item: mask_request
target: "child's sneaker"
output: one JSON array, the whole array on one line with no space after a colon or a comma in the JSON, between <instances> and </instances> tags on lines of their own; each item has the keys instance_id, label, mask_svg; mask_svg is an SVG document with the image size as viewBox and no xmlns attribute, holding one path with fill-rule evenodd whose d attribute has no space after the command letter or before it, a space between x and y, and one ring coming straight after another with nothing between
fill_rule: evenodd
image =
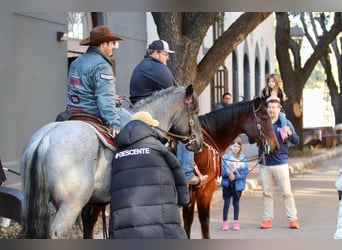
<instances>
[{"instance_id":1,"label":"child's sneaker","mask_svg":"<svg viewBox=\"0 0 342 250\"><path fill-rule=\"evenodd\" d=\"M240 230L239 221L238 220L234 220L233 223L233 229L236 230Z\"/></svg>"},{"instance_id":2,"label":"child's sneaker","mask_svg":"<svg viewBox=\"0 0 342 250\"><path fill-rule=\"evenodd\" d=\"M221 229L224 231L228 231L229 229L228 222L227 221L223 221L222 224Z\"/></svg>"}]
</instances>

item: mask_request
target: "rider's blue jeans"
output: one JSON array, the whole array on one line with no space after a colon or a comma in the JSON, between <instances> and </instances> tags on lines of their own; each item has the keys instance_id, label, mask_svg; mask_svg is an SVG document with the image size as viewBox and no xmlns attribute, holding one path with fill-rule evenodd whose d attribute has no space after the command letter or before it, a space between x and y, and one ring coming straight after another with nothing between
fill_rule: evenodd
<instances>
[{"instance_id":1,"label":"rider's blue jeans","mask_svg":"<svg viewBox=\"0 0 342 250\"><path fill-rule=\"evenodd\" d=\"M194 175L194 152L187 150L184 144L179 141L177 144L177 157L180 163L180 165L184 172L187 180L188 182Z\"/></svg>"}]
</instances>

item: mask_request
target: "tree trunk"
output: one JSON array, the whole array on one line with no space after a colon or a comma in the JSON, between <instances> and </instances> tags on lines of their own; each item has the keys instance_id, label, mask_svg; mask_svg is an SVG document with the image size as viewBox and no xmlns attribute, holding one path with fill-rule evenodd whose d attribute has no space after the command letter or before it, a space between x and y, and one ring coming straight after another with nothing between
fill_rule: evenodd
<instances>
[{"instance_id":1,"label":"tree trunk","mask_svg":"<svg viewBox=\"0 0 342 250\"><path fill-rule=\"evenodd\" d=\"M321 59L329 45L341 31L341 22L340 18L335 18L334 24L329 31L325 32L320 38L317 44L314 48L314 51L302 67L299 61L294 62L295 68L292 64L289 52L290 44L294 44L289 42L291 40L290 33L290 25L288 15L286 12L276 12L276 18L277 22L276 29L276 53L282 78L284 83L284 88L288 98L285 109L287 117L293 124L297 133L298 133L301 139L297 149L303 149L303 140L302 135L303 127L302 104L302 97L304 86L315 66L320 59ZM291 49L292 53L300 55L299 51L295 51L299 49L299 46L292 46ZM298 60L299 57L294 56L294 60Z\"/></svg>"},{"instance_id":2,"label":"tree trunk","mask_svg":"<svg viewBox=\"0 0 342 250\"><path fill-rule=\"evenodd\" d=\"M218 68L224 61L227 56L262 22L272 13L270 12L247 12L242 14L219 38L214 41L212 46L198 63L197 58L205 36L210 26L214 24L219 12L153 12L152 15L156 24L158 33L160 38L169 42L171 49L177 52L170 57L169 66L177 81L182 85L186 85L193 84L195 90L197 94L201 94L210 82ZM318 43L313 47L314 51L304 64L300 60L300 47L290 38L290 26L287 12L278 12L276 15L277 22L276 29L276 54L280 71L284 84L284 88L287 95L288 99L285 109L287 117L293 124L298 134L302 138L302 93L306 82L318 61L321 59L329 45L341 31L342 24L341 13L335 13L334 23L330 30L326 30L323 35L319 38ZM332 95L333 107L339 106L341 102L341 97ZM289 52L290 48L295 60L293 67ZM339 108L335 110L335 114L340 120ZM303 148L302 139L299 148Z\"/></svg>"},{"instance_id":3,"label":"tree trunk","mask_svg":"<svg viewBox=\"0 0 342 250\"><path fill-rule=\"evenodd\" d=\"M338 40L334 39L328 49L324 51L324 54L320 60L321 63L325 71L326 77L326 83L328 87L331 98L331 104L332 104L335 116L335 124L342 123L342 115L340 111L342 106L341 84L342 76L342 55L337 45L337 41ZM308 32L306 32L306 36L312 47L315 48L318 42L319 38L317 29L316 25L313 25L315 37L314 40ZM328 29L326 26L327 22L325 13L320 13L319 18L317 19L321 29L326 34ZM331 62L331 53L335 58L337 63L338 75L338 80L336 81L334 76L332 67ZM334 24L336 27L341 26L341 13L335 13L334 20ZM312 24L315 20L312 13L309 14ZM305 24L304 14L301 14L301 20L304 26ZM340 47L342 44L342 38L340 38Z\"/></svg>"},{"instance_id":4,"label":"tree trunk","mask_svg":"<svg viewBox=\"0 0 342 250\"><path fill-rule=\"evenodd\" d=\"M199 62L197 58L203 42L208 30L215 22L218 16L218 12L160 12L153 12L152 15L156 24L158 33L160 38L169 42L170 47L177 52L171 56L168 64L176 79L182 85L186 85L193 84L196 93L199 94L208 86L217 70L231 52L263 21L273 12L251 12L243 13L217 40L213 41L213 45Z\"/></svg>"}]
</instances>

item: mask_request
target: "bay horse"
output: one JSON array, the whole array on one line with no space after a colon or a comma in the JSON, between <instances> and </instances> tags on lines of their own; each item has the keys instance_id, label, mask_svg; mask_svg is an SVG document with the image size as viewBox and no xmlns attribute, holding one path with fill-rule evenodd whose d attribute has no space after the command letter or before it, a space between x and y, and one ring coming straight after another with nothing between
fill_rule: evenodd
<instances>
[{"instance_id":1,"label":"bay horse","mask_svg":"<svg viewBox=\"0 0 342 250\"><path fill-rule=\"evenodd\" d=\"M204 145L202 151L195 153L194 161L201 173L209 176L208 181L199 187L192 187L190 190L190 202L187 206L183 207L183 218L184 228L189 239L191 232L191 228L194 218L194 212L195 204L197 204L198 215L201 226L202 239L210 239L209 225L210 221L210 206L213 195L216 188L216 178L221 174L221 157L236 137L243 133L254 140L258 145L263 147L265 153L275 153L279 147L277 139L274 133L271 120L265 109L265 105L259 97L250 101L236 103L215 111L210 112L204 115L200 115L199 119L202 126L202 132L204 140Z\"/></svg>"},{"instance_id":2,"label":"bay horse","mask_svg":"<svg viewBox=\"0 0 342 250\"><path fill-rule=\"evenodd\" d=\"M83 207L88 203L99 203L108 204L110 200L111 161L113 156L113 150L105 146L92 126L83 121L73 120L69 121L47 123L32 135L23 151L20 160L24 206L22 214L22 230L20 234L20 238L63 238L79 216ZM165 137L168 131L178 134L188 149L195 152L202 148L203 139L197 113L192 111L198 109L195 95L191 85L186 88L182 87L172 87L158 91L153 95L135 106L135 111L143 110L151 113L160 123L158 132ZM56 207L56 214L50 224L50 203Z\"/></svg>"}]
</instances>

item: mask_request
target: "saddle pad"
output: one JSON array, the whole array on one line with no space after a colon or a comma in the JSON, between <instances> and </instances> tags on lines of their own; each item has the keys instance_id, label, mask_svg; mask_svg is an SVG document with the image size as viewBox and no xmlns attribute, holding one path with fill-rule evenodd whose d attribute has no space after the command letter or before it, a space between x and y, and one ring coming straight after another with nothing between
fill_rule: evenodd
<instances>
[{"instance_id":1,"label":"saddle pad","mask_svg":"<svg viewBox=\"0 0 342 250\"><path fill-rule=\"evenodd\" d=\"M115 151L116 149L116 145L112 138L106 133L105 133L99 129L95 123L84 121L81 122L83 122L90 126L96 133L101 142L108 148L112 151ZM78 120L80 121L82 120Z\"/></svg>"}]
</instances>

